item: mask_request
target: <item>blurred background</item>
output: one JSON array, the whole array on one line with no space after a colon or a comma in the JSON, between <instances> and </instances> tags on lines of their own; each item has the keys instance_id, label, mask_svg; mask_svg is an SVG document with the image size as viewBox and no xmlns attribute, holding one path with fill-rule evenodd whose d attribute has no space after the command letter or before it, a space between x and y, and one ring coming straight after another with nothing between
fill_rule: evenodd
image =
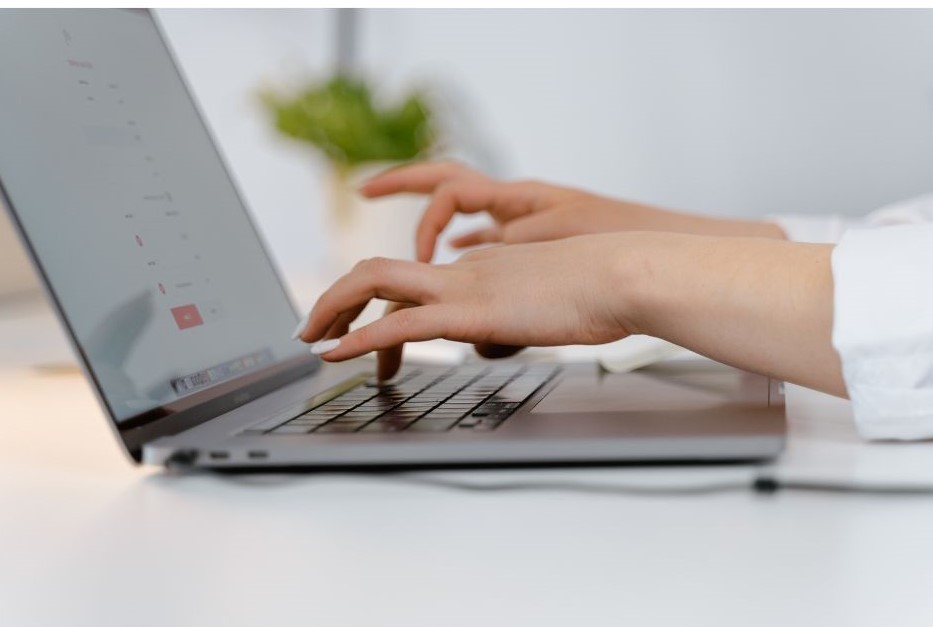
<instances>
[{"instance_id":1,"label":"blurred background","mask_svg":"<svg viewBox=\"0 0 933 627\"><path fill-rule=\"evenodd\" d=\"M331 168L318 152L277 132L257 93L264 88L331 76L340 62L387 97L426 87L442 125L444 155L459 157L497 176L547 179L629 199L714 215L753 216L784 212L861 214L886 203L933 190L933 10L355 10L320 10L159 10L157 14L253 213L293 291L305 289L306 277L326 274L333 245L329 224ZM0 296L11 297L35 291L35 281L4 216L0 222Z\"/></svg>"}]
</instances>

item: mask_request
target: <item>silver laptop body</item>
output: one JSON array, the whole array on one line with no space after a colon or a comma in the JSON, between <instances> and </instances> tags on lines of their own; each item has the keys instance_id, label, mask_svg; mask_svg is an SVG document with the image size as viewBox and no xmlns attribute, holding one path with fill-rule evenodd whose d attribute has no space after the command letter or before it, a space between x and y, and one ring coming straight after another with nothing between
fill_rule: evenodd
<instances>
[{"instance_id":1,"label":"silver laptop body","mask_svg":"<svg viewBox=\"0 0 933 627\"><path fill-rule=\"evenodd\" d=\"M137 10L0 10L0 192L120 441L135 462L221 468L345 468L761 460L778 455L784 442L784 406L775 381L710 362L670 362L625 375L604 375L594 366L480 361L453 368L407 365L392 387L374 386L366 360L326 366L288 337L298 318L151 13Z\"/></svg>"}]
</instances>

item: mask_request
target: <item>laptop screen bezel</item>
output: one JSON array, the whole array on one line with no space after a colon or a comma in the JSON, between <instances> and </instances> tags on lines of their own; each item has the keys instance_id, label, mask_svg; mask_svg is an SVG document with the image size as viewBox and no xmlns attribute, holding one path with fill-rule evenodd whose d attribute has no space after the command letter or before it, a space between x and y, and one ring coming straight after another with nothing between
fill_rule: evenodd
<instances>
[{"instance_id":1,"label":"laptop screen bezel","mask_svg":"<svg viewBox=\"0 0 933 627\"><path fill-rule=\"evenodd\" d=\"M40 282L60 322L64 328L84 373L92 383L98 400L108 416L115 433L132 460L137 463L141 462L143 445L160 437L173 435L206 422L301 378L315 373L321 367L321 360L309 354L276 363L263 369L203 391L120 420L108 401L86 353L77 338L75 331L38 255L29 238L6 189L0 172L0 195L14 228L40 278ZM167 55L206 134L229 183L242 206L248 223L259 243L283 296L295 312L295 307L277 267L224 157L185 76L156 16L149 9L110 9L131 11L145 15L151 22Z\"/></svg>"}]
</instances>

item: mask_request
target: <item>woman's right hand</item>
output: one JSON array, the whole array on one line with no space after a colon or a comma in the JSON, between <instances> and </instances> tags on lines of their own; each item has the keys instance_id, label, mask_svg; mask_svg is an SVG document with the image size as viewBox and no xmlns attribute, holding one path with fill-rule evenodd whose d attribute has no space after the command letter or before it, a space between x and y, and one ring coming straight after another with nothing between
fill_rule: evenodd
<instances>
[{"instance_id":1,"label":"woman's right hand","mask_svg":"<svg viewBox=\"0 0 933 627\"><path fill-rule=\"evenodd\" d=\"M488 212L495 225L454 238L450 243L455 249L493 243L523 243L560 239L576 235L621 231L661 231L724 236L730 235L784 237L778 226L758 221L728 220L685 214L640 204L616 200L579 190L535 181L499 181L461 164L453 162L435 162L404 166L387 171L366 182L360 190L363 195L373 198L399 193L430 194L432 198L419 224L416 235L417 260L425 262L432 260L438 238L456 213Z\"/></svg>"}]
</instances>

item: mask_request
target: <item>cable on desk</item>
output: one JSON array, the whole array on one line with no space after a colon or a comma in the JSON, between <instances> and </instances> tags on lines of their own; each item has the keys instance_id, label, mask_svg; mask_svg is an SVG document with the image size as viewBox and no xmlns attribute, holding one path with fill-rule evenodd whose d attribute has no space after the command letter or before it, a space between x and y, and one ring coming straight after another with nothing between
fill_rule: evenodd
<instances>
[{"instance_id":1,"label":"cable on desk","mask_svg":"<svg viewBox=\"0 0 933 627\"><path fill-rule=\"evenodd\" d=\"M846 495L860 495L894 497L933 497L933 485L905 484L874 484L792 479L782 480L772 476L760 475L749 481L720 482L686 486L641 486L586 482L560 481L525 481L486 483L464 482L402 473L383 475L415 485L479 493L512 492L556 492L644 497L702 496L727 493L751 491L758 494L767 495L790 491Z\"/></svg>"},{"instance_id":2,"label":"cable on desk","mask_svg":"<svg viewBox=\"0 0 933 627\"><path fill-rule=\"evenodd\" d=\"M879 496L914 496L933 497L933 485L909 484L888 484L856 483L798 479L779 480L773 477L761 476L754 480L752 487L758 493L773 493L779 491L792 491Z\"/></svg>"},{"instance_id":3,"label":"cable on desk","mask_svg":"<svg viewBox=\"0 0 933 627\"><path fill-rule=\"evenodd\" d=\"M648 486L625 485L595 482L565 481L512 481L489 483L466 482L429 477L406 473L382 475L406 483L428 487L480 493L513 492L555 492L646 497L701 496L733 492L746 492L750 484L746 481L722 482L693 485Z\"/></svg>"},{"instance_id":4,"label":"cable on desk","mask_svg":"<svg viewBox=\"0 0 933 627\"><path fill-rule=\"evenodd\" d=\"M843 482L803 479L782 479L766 474L759 474L750 480L723 481L689 485L644 485L558 480L535 480L484 482L464 481L428 476L408 471L367 473L275 474L231 474L206 472L184 473L217 476L236 484L258 487L271 487L292 485L311 478L361 478L431 488L477 493L543 492L636 497L696 497L730 493L750 492L762 495L774 495L780 492L793 492L890 497L933 497L933 485L864 483Z\"/></svg>"}]
</instances>

